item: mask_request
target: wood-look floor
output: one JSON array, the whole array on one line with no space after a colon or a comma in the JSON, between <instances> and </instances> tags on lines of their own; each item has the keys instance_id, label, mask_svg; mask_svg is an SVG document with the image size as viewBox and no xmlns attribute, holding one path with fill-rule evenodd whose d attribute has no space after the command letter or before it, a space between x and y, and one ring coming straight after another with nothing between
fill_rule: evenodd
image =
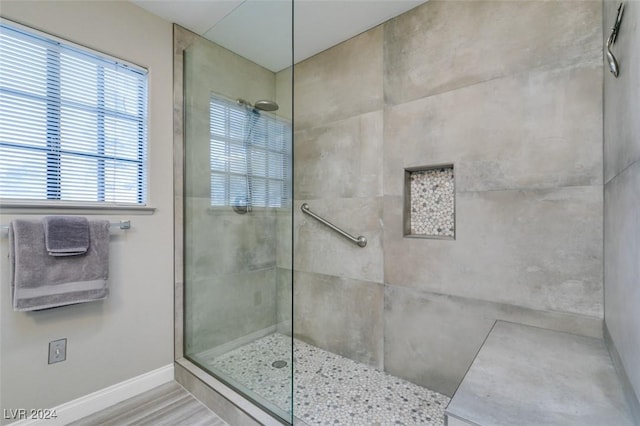
<instances>
[{"instance_id":1,"label":"wood-look floor","mask_svg":"<svg viewBox=\"0 0 640 426\"><path fill-rule=\"evenodd\" d=\"M160 386L72 423L71 426L125 426L129 425L170 426L227 426L227 423L196 399L175 381Z\"/></svg>"}]
</instances>

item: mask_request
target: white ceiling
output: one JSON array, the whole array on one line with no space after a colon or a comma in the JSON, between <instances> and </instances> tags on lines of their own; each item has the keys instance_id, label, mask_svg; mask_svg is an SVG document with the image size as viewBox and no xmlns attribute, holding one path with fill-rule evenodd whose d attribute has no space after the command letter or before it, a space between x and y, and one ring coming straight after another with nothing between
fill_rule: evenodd
<instances>
[{"instance_id":1,"label":"white ceiling","mask_svg":"<svg viewBox=\"0 0 640 426\"><path fill-rule=\"evenodd\" d=\"M167 20L178 24L262 66L276 72L291 65L291 0L129 0L137 5ZM294 0L294 63L299 62L421 4L428 0Z\"/></svg>"}]
</instances>

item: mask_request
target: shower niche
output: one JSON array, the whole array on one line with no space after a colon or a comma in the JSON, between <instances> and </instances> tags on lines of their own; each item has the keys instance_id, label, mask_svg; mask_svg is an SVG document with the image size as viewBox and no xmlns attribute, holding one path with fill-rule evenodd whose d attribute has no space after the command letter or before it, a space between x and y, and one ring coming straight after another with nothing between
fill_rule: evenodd
<instances>
[{"instance_id":1,"label":"shower niche","mask_svg":"<svg viewBox=\"0 0 640 426\"><path fill-rule=\"evenodd\" d=\"M454 167L452 163L408 168L404 172L404 220L403 227L405 237L417 238L455 240L455 188Z\"/></svg>"}]
</instances>

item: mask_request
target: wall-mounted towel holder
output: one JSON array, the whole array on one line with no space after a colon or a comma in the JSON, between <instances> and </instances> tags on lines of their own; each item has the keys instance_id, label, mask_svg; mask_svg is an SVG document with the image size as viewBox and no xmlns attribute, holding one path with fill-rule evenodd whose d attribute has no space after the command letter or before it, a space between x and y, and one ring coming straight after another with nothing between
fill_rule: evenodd
<instances>
[{"instance_id":1,"label":"wall-mounted towel holder","mask_svg":"<svg viewBox=\"0 0 640 426\"><path fill-rule=\"evenodd\" d=\"M110 226L113 227L117 227L122 230L126 230L131 228L131 221L129 220L121 220L123 221L115 222L110 222Z\"/></svg>"},{"instance_id":2,"label":"wall-mounted towel holder","mask_svg":"<svg viewBox=\"0 0 640 426\"><path fill-rule=\"evenodd\" d=\"M115 227L116 227L122 230L127 230L131 228L131 221L129 220L120 220L122 221L114 222L110 222L110 227L114 228ZM0 229L5 232L9 230L8 229L9 225L0 225Z\"/></svg>"}]
</instances>

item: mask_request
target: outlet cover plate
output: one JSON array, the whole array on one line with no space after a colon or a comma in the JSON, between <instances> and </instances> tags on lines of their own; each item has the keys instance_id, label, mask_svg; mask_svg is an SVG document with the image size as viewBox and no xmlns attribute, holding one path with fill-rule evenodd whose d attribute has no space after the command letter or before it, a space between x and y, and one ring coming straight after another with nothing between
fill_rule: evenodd
<instances>
[{"instance_id":1,"label":"outlet cover plate","mask_svg":"<svg viewBox=\"0 0 640 426\"><path fill-rule=\"evenodd\" d=\"M67 339L66 338L57 340L49 342L49 356L48 363L51 364L61 362L66 360L66 351Z\"/></svg>"}]
</instances>

